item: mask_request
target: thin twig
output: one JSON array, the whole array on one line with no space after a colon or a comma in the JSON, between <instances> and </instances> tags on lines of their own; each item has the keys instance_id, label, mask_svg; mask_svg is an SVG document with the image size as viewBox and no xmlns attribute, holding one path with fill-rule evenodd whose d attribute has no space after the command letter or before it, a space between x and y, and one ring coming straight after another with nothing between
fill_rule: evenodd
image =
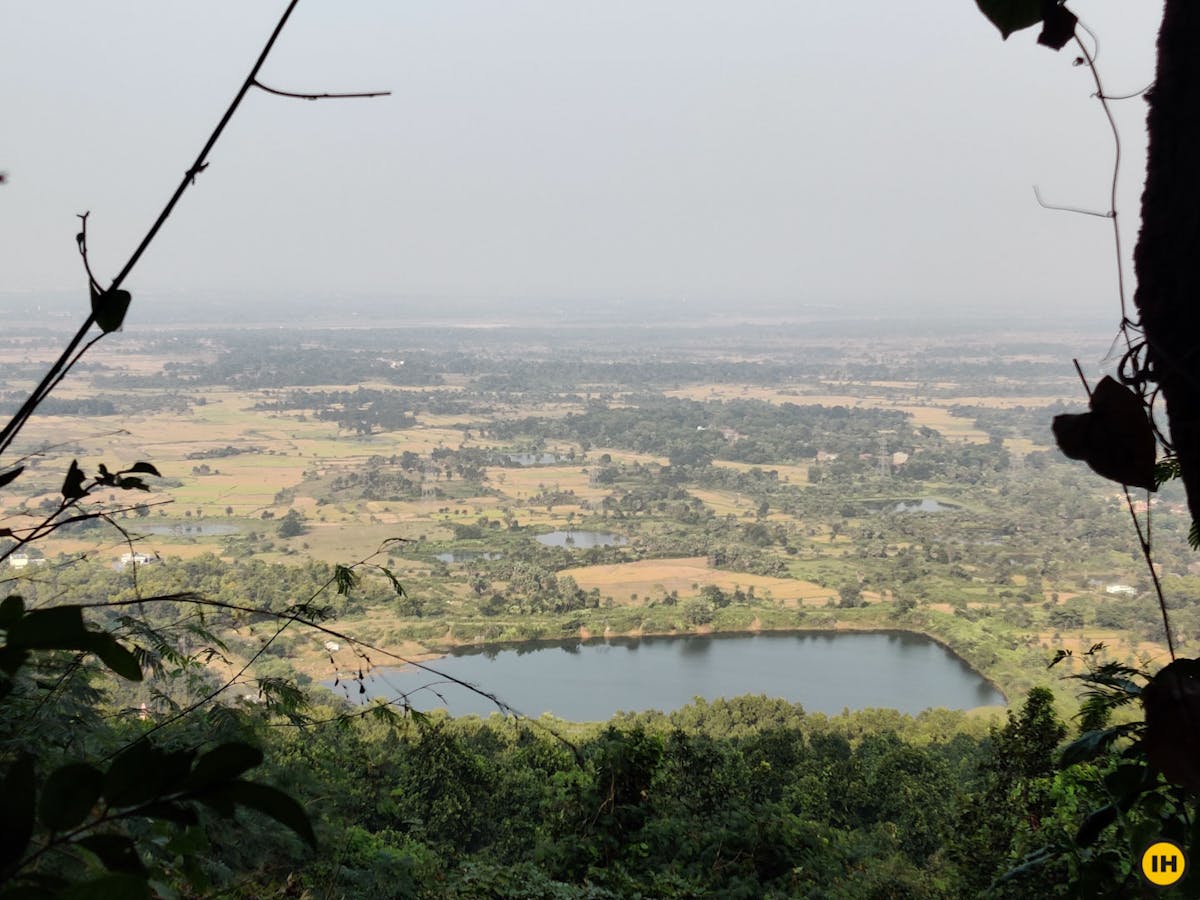
<instances>
[{"instance_id":1,"label":"thin twig","mask_svg":"<svg viewBox=\"0 0 1200 900\"><path fill-rule=\"evenodd\" d=\"M1148 567L1156 593L1161 612L1167 644L1173 662L1176 658L1171 628L1169 623L1168 612L1162 587L1153 563L1151 546L1142 529L1141 524L1137 517L1127 486L1122 485L1128 508L1137 534L1139 545Z\"/></svg>"},{"instance_id":2,"label":"thin twig","mask_svg":"<svg viewBox=\"0 0 1200 900\"><path fill-rule=\"evenodd\" d=\"M1090 400L1092 396L1092 391L1083 372L1077 357L1073 359L1074 366L1082 382L1084 389Z\"/></svg>"},{"instance_id":3,"label":"thin twig","mask_svg":"<svg viewBox=\"0 0 1200 900\"><path fill-rule=\"evenodd\" d=\"M83 340L94 322L94 317L90 312L87 318L55 362L50 367L39 383L17 412L0 431L0 455L5 452L33 412L46 396L53 385L57 384L76 349Z\"/></svg>"},{"instance_id":4,"label":"thin twig","mask_svg":"<svg viewBox=\"0 0 1200 900\"><path fill-rule=\"evenodd\" d=\"M193 163L184 174L178 186L157 218L110 285L108 291L115 291L122 285L172 213L187 188L195 183L195 177L208 167L207 158L247 93L254 86L276 93L283 93L266 88L257 82L257 76L299 0L290 1L249 73ZM17 412L0 432L0 455L5 452L35 410L94 342L89 343L79 354L75 352L97 320L93 309L67 346ZM80 216L85 227L77 237L93 296L104 293L91 271L86 251L86 213ZM346 96L380 96L387 92L373 92L369 94Z\"/></svg>"},{"instance_id":5,"label":"thin twig","mask_svg":"<svg viewBox=\"0 0 1200 900\"><path fill-rule=\"evenodd\" d=\"M89 282L89 286L94 294L101 294L102 290L90 267L87 244L87 220L91 211L85 211L85 213L76 215L81 221L81 229L76 238L79 251Z\"/></svg>"},{"instance_id":6,"label":"thin twig","mask_svg":"<svg viewBox=\"0 0 1200 900\"><path fill-rule=\"evenodd\" d=\"M1131 99L1138 97L1144 94L1154 86L1154 82L1152 81L1140 90L1127 94L1122 95L1100 94L1094 95L1104 100L1113 100L1117 101Z\"/></svg>"},{"instance_id":7,"label":"thin twig","mask_svg":"<svg viewBox=\"0 0 1200 900\"><path fill-rule=\"evenodd\" d=\"M1080 214L1102 218L1113 218L1114 213L1108 212L1091 210L1080 207L1051 203L1044 200L1036 183L1033 187L1035 195L1036 202L1042 207L1046 209Z\"/></svg>"},{"instance_id":8,"label":"thin twig","mask_svg":"<svg viewBox=\"0 0 1200 900\"><path fill-rule=\"evenodd\" d=\"M120 287L171 214L184 193L194 182L195 176L207 167L207 157L249 90L299 0L291 0L253 66L227 109L191 166L186 172L172 196L156 220L124 266L113 280L109 290L115 290Z\"/></svg>"},{"instance_id":9,"label":"thin twig","mask_svg":"<svg viewBox=\"0 0 1200 900\"><path fill-rule=\"evenodd\" d=\"M1096 43L1096 53L1090 52L1076 33L1074 38L1086 61L1096 87L1096 96L1102 107L1113 136L1114 156L1110 189L1110 216L1112 220L1119 295L1121 311L1123 321L1128 319L1122 248L1117 211L1117 198L1122 152L1120 133L1111 109L1108 104L1102 82L1095 63L1099 44L1094 34L1085 24L1079 22Z\"/></svg>"},{"instance_id":10,"label":"thin twig","mask_svg":"<svg viewBox=\"0 0 1200 900\"><path fill-rule=\"evenodd\" d=\"M269 87L253 78L252 85L268 93L284 97L309 100L332 99L370 98L391 95L391 91L381 91L346 93L326 93L316 94L284 91Z\"/></svg>"},{"instance_id":11,"label":"thin twig","mask_svg":"<svg viewBox=\"0 0 1200 900\"><path fill-rule=\"evenodd\" d=\"M364 648L396 662L422 670L466 689L490 701L502 712L541 728L578 754L577 748L564 738L493 694L471 683L441 671L433 666L400 655L304 617L300 612L304 605L293 607L291 612L280 612L198 596L192 592L144 598L101 601L79 604L83 609L114 608L157 602L190 602L199 606L251 614L292 621L331 637L344 641L349 645ZM144 739L147 735L141 735L136 740ZM171 722L163 722L163 727ZM332 582L327 582L324 589Z\"/></svg>"}]
</instances>

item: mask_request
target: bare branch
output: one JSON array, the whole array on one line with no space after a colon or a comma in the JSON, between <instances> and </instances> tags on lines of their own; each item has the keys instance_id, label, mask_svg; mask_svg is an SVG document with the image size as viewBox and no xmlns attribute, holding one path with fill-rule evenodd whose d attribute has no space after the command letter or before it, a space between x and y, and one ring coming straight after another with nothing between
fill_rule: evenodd
<instances>
[{"instance_id":1,"label":"bare branch","mask_svg":"<svg viewBox=\"0 0 1200 900\"><path fill-rule=\"evenodd\" d=\"M1091 210L1079 207L1050 203L1044 200L1036 183L1033 188L1038 205L1045 209L1075 213L1108 219L1116 217L1112 211L1107 212Z\"/></svg>"},{"instance_id":2,"label":"bare branch","mask_svg":"<svg viewBox=\"0 0 1200 900\"><path fill-rule=\"evenodd\" d=\"M87 244L87 221L91 211L86 211L82 214L76 214L81 221L81 229L76 238L78 248L88 279L91 291L95 294L100 294L102 290L90 267Z\"/></svg>"},{"instance_id":3,"label":"bare branch","mask_svg":"<svg viewBox=\"0 0 1200 900\"><path fill-rule=\"evenodd\" d=\"M1122 95L1116 95L1095 93L1093 96L1099 99L1106 100L1124 100L1136 98L1144 94L1154 86L1154 82L1152 81L1140 90L1130 93Z\"/></svg>"},{"instance_id":4,"label":"bare branch","mask_svg":"<svg viewBox=\"0 0 1200 900\"><path fill-rule=\"evenodd\" d=\"M170 216L187 188L195 183L195 177L208 167L207 158L247 93L254 86L284 95L316 99L320 96L336 97L341 95L293 95L267 88L256 81L257 76L299 0L290 1L237 93L163 209L108 288L109 292L118 290ZM96 320L93 310L32 393L0 432L0 454L7 450L30 416L92 344L86 346L77 354L77 350ZM90 288L94 295L105 294L92 274L86 254L86 227L77 237L88 273ZM387 92L373 92L354 96L381 96ZM86 225L86 213L81 216Z\"/></svg>"},{"instance_id":5,"label":"bare branch","mask_svg":"<svg viewBox=\"0 0 1200 900\"><path fill-rule=\"evenodd\" d=\"M391 91L381 91L346 93L327 93L315 94L284 91L267 86L255 78L252 82L253 86L271 94L284 97L309 100L332 99L370 98L391 95Z\"/></svg>"}]
</instances>

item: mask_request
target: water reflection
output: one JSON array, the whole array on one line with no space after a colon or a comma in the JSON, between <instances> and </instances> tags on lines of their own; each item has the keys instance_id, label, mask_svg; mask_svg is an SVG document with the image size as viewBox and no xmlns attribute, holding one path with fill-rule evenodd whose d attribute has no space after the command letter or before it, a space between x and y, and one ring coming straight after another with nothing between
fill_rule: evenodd
<instances>
[{"instance_id":1,"label":"water reflection","mask_svg":"<svg viewBox=\"0 0 1200 900\"><path fill-rule=\"evenodd\" d=\"M626 638L532 642L504 647L464 648L430 664L437 670L485 688L531 716L546 712L577 721L606 720L619 710L676 709L698 696L710 699L760 693L803 704L806 710L835 714L846 708L883 707L914 714L928 707L965 708L1004 703L1003 697L964 662L941 645L923 636L904 632L767 632L758 634ZM409 670L389 670L387 684L369 684L366 696L396 697L396 691L413 690L430 680L430 674ZM453 685L442 690L452 714L489 714L491 703ZM439 705L431 699L425 709ZM558 648L562 653L542 652Z\"/></svg>"},{"instance_id":2,"label":"water reflection","mask_svg":"<svg viewBox=\"0 0 1200 900\"><path fill-rule=\"evenodd\" d=\"M546 546L577 547L585 548L609 546L621 546L627 543L627 539L623 536L607 532L583 531L555 531L536 536L537 541Z\"/></svg>"},{"instance_id":3,"label":"water reflection","mask_svg":"<svg viewBox=\"0 0 1200 900\"><path fill-rule=\"evenodd\" d=\"M548 465L553 464L558 462L560 458L556 454L550 453L514 453L508 455L508 459L512 462L520 466Z\"/></svg>"},{"instance_id":4,"label":"water reflection","mask_svg":"<svg viewBox=\"0 0 1200 900\"><path fill-rule=\"evenodd\" d=\"M439 553L435 555L436 559L442 562L447 563L472 562L478 560L496 560L501 558L502 554L495 552L472 550L458 550L447 552Z\"/></svg>"},{"instance_id":5,"label":"water reflection","mask_svg":"<svg viewBox=\"0 0 1200 900\"><path fill-rule=\"evenodd\" d=\"M680 639L679 647L681 654L685 657L704 657L709 653L712 647L712 641L710 637L702 636L688 636Z\"/></svg>"}]
</instances>

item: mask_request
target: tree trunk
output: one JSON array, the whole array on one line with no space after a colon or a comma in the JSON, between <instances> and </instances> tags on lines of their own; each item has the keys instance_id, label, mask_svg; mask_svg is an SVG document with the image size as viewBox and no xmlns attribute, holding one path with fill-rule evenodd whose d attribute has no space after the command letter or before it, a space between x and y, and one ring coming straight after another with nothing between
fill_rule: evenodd
<instances>
[{"instance_id":1,"label":"tree trunk","mask_svg":"<svg viewBox=\"0 0 1200 900\"><path fill-rule=\"evenodd\" d=\"M1134 256L1137 287L1134 300L1141 315L1153 376L1161 387L1173 444L1180 463L1192 518L1200 523L1200 2L1196 0L1166 0L1159 38L1156 80L1148 95L1148 160L1141 212L1141 228Z\"/></svg>"}]
</instances>

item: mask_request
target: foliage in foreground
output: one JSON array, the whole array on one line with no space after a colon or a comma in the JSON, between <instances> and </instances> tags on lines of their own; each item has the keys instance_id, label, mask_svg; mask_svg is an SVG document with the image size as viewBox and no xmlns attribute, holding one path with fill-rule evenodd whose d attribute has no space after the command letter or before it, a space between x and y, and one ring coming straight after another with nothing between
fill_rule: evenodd
<instances>
[{"instance_id":1,"label":"foliage in foreground","mask_svg":"<svg viewBox=\"0 0 1200 900\"><path fill-rule=\"evenodd\" d=\"M290 886L321 896L368 897L958 897L978 895L1031 849L1057 839L1069 817L1061 796L1069 783L1077 809L1098 797L1103 785L1095 766L1055 773L1056 749L1067 729L1053 712L1049 691L1036 690L1004 726L983 735L968 716L941 712L899 719L900 731L882 726L875 710L829 718L760 696L696 704L669 715L641 714L578 729L569 745L537 725L502 720L362 717L315 730L256 726L268 746L276 781L295 793L314 815L321 848L314 855L279 847L264 834L261 850L221 828L212 829L201 865L211 878L253 855L259 871L249 884L227 885L242 897ZM1072 895L1070 866L1061 861L993 888L995 896Z\"/></svg>"}]
</instances>

